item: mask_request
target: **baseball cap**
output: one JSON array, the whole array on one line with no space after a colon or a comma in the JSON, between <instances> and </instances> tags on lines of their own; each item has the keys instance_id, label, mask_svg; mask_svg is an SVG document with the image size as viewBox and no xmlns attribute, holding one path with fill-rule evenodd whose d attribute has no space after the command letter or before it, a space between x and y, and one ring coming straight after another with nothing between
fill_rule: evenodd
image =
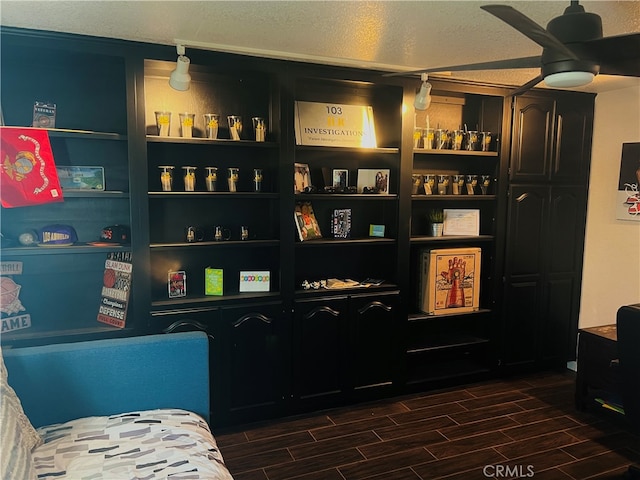
<instances>
[{"instance_id":1,"label":"baseball cap","mask_svg":"<svg viewBox=\"0 0 640 480\"><path fill-rule=\"evenodd\" d=\"M40 230L39 235L40 241L39 246L69 246L78 241L77 233L72 226L63 224L52 224L44 227Z\"/></svg>"},{"instance_id":2,"label":"baseball cap","mask_svg":"<svg viewBox=\"0 0 640 480\"><path fill-rule=\"evenodd\" d=\"M130 243L130 228L126 225L120 225L119 224L108 226L103 228L100 235L100 241L103 242L115 244L125 244Z\"/></svg>"}]
</instances>

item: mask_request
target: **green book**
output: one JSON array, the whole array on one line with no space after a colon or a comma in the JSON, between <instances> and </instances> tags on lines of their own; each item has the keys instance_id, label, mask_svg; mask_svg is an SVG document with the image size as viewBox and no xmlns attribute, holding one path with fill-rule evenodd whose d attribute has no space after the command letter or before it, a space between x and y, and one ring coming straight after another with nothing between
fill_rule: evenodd
<instances>
[{"instance_id":1,"label":"green book","mask_svg":"<svg viewBox=\"0 0 640 480\"><path fill-rule=\"evenodd\" d=\"M205 295L223 295L223 269L216 269L208 267L209 268L205 268Z\"/></svg>"}]
</instances>

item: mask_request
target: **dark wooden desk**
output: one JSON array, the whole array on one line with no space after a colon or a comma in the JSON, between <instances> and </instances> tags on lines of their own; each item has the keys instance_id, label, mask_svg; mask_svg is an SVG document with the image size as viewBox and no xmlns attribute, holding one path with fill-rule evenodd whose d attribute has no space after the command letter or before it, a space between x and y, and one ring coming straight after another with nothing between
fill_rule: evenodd
<instances>
[{"instance_id":1,"label":"dark wooden desk","mask_svg":"<svg viewBox=\"0 0 640 480\"><path fill-rule=\"evenodd\" d=\"M617 346L617 335L616 324L582 329L579 329L577 359L577 368L575 398L576 409L583 410L590 406L595 405L594 398L613 399L619 399L618 368L612 368L612 361L618 359Z\"/></svg>"}]
</instances>

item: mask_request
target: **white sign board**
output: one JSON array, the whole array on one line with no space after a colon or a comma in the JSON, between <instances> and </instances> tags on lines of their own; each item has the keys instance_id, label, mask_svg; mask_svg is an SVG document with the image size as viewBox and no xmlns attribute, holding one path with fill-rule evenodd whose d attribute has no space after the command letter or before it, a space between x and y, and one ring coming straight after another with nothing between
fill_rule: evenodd
<instances>
[{"instance_id":1,"label":"white sign board","mask_svg":"<svg viewBox=\"0 0 640 480\"><path fill-rule=\"evenodd\" d=\"M240 275L239 292L268 292L270 289L270 271L240 271Z\"/></svg>"},{"instance_id":2,"label":"white sign board","mask_svg":"<svg viewBox=\"0 0 640 480\"><path fill-rule=\"evenodd\" d=\"M296 101L295 106L295 122L296 144L308 146L329 146L371 148L377 148L373 112L373 108L369 106L346 105Z\"/></svg>"}]
</instances>

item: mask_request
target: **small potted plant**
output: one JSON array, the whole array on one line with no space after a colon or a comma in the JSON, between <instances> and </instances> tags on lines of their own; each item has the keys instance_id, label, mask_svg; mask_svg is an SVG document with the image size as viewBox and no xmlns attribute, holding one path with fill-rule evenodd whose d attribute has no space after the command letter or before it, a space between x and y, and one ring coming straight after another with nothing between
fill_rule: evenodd
<instances>
[{"instance_id":1,"label":"small potted plant","mask_svg":"<svg viewBox=\"0 0 640 480\"><path fill-rule=\"evenodd\" d=\"M443 232L444 213L442 209L431 209L428 214L428 218L430 226L430 236L442 236Z\"/></svg>"}]
</instances>

